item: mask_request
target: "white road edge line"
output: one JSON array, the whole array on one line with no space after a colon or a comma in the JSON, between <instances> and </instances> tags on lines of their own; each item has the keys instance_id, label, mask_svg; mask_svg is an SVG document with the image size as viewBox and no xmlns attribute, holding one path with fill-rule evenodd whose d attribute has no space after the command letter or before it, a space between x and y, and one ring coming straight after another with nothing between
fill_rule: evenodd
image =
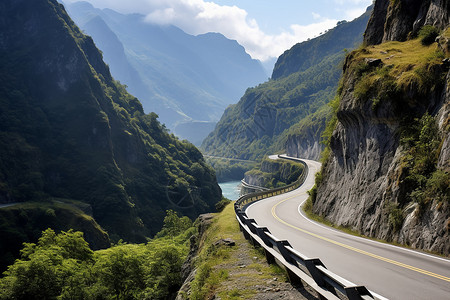
<instances>
[{"instance_id":1,"label":"white road edge line","mask_svg":"<svg viewBox=\"0 0 450 300\"><path fill-rule=\"evenodd\" d=\"M409 249L389 244L383 243L369 239L356 236L350 235L348 236L354 237L361 240L368 241L372 243L393 248L407 252L421 255L426 257L443 261L450 264L450 260L443 258L416 251ZM304 199L298 207L298 211L301 216L309 222L315 225L328 230L332 231L336 233L344 234L349 235L344 232L325 226L306 217L303 213L301 208L307 199ZM389 299L379 294L369 290L370 293L381 300L389 300ZM256 204L258 201L249 205L245 211L246 215L252 205ZM307 162L303 160L305 163ZM293 192L296 190L292 191Z\"/></svg>"},{"instance_id":2,"label":"white road edge line","mask_svg":"<svg viewBox=\"0 0 450 300\"><path fill-rule=\"evenodd\" d=\"M368 291L372 294L372 295L376 297L380 300L390 300L390 299L383 296L379 294L374 292L371 290ZM257 203L258 203L258 201L251 204L246 208L245 213L247 214L250 207ZM300 204L299 208L300 210L300 207L306 200ZM278 195L276 196L272 196L275 197L280 196L282 195ZM312 222L312 221L306 218L308 221ZM323 225L317 224L315 224L321 226ZM303 214L302 216L304 217ZM299 251L301 252L300 249ZM270 198L272 198L271 196Z\"/></svg>"},{"instance_id":3,"label":"white road edge line","mask_svg":"<svg viewBox=\"0 0 450 300\"><path fill-rule=\"evenodd\" d=\"M450 260L436 256L431 255L417 251L385 243L383 243L366 238L356 236L352 235L349 235L350 236L355 238L373 243L384 246L386 246L407 252L408 252L424 256L430 258L440 260L450 264ZM304 215L301 208L307 199L306 198L298 207L298 211L301 216L308 221L313 224L320 227L337 233L344 234L348 235L346 233L327 226L321 224L315 221L311 220Z\"/></svg>"}]
</instances>

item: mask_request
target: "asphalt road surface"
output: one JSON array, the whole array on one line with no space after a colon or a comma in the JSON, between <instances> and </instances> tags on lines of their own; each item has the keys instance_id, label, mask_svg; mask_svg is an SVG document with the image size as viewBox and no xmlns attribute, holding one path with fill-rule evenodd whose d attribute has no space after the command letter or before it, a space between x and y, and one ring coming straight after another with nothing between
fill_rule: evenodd
<instances>
[{"instance_id":1,"label":"asphalt road surface","mask_svg":"<svg viewBox=\"0 0 450 300\"><path fill-rule=\"evenodd\" d=\"M314 184L314 174L320 170L320 163L314 161L304 160L308 164L309 173L305 182L300 188L294 191L257 202L249 206L246 211L249 218L255 219L259 226L267 226L273 235L279 238L288 240L296 250L311 258L319 257L328 269L340 276L358 285L364 285L382 299L450 299L450 259L439 257L346 234L310 220L305 217L300 208L301 204L308 198L307 192Z\"/></svg>"}]
</instances>

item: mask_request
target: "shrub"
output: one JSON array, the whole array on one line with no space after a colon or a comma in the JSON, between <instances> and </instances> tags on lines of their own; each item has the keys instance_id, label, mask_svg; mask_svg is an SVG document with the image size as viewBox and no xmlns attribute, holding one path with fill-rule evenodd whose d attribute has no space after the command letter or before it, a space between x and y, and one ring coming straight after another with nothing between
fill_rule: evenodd
<instances>
[{"instance_id":1,"label":"shrub","mask_svg":"<svg viewBox=\"0 0 450 300\"><path fill-rule=\"evenodd\" d=\"M362 76L366 73L370 71L371 69L371 68L367 62L363 61L359 63L358 63L355 68L355 72L358 78Z\"/></svg>"},{"instance_id":2,"label":"shrub","mask_svg":"<svg viewBox=\"0 0 450 300\"><path fill-rule=\"evenodd\" d=\"M430 45L435 42L436 37L440 34L439 33L438 29L431 25L426 25L422 27L419 32L419 37L421 40L422 45L426 45L424 46Z\"/></svg>"},{"instance_id":3,"label":"shrub","mask_svg":"<svg viewBox=\"0 0 450 300\"><path fill-rule=\"evenodd\" d=\"M166 236L173 237L179 235L187 230L192 226L192 222L189 218L185 216L181 217L178 216L177 212L170 210L166 211L167 215L164 219L164 223L163 227L161 231L157 233L155 237L158 238Z\"/></svg>"},{"instance_id":4,"label":"shrub","mask_svg":"<svg viewBox=\"0 0 450 300\"><path fill-rule=\"evenodd\" d=\"M228 199L223 197L222 200L215 204L215 207L217 211L218 212L224 211L223 210L229 203L231 203L231 200Z\"/></svg>"},{"instance_id":5,"label":"shrub","mask_svg":"<svg viewBox=\"0 0 450 300\"><path fill-rule=\"evenodd\" d=\"M391 203L388 208L389 214L389 223L392 228L394 232L396 232L400 230L403 224L404 219L402 211L399 207L398 209L398 204Z\"/></svg>"}]
</instances>

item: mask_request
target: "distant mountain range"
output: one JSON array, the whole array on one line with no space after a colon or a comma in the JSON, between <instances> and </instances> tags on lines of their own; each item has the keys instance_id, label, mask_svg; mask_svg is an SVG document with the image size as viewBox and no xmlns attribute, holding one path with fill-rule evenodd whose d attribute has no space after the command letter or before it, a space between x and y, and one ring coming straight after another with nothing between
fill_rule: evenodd
<instances>
[{"instance_id":1,"label":"distant mountain range","mask_svg":"<svg viewBox=\"0 0 450 300\"><path fill-rule=\"evenodd\" d=\"M363 34L371 13L371 6L362 16L350 22L342 21L334 28L314 39L297 44L280 56L274 68L272 78L266 82L248 90L237 104L231 106L227 109L213 132L204 140L202 147L205 152L213 156L255 160L261 159L267 154L287 150L289 154L295 155L300 151L310 159L317 159L323 147L321 143L321 132L325 129L326 120L331 116L331 112L327 104L334 98L342 72L342 64L348 49L352 49L358 46L363 41Z\"/></svg>"},{"instance_id":2,"label":"distant mountain range","mask_svg":"<svg viewBox=\"0 0 450 300\"><path fill-rule=\"evenodd\" d=\"M248 87L252 87L266 80L268 77L260 61L251 58L242 46L218 33L210 33L194 36L186 33L174 26L162 26L145 22L145 16L138 14L124 15L109 9L98 9L86 2L78 2L65 5L70 16L85 33L92 36L98 48L103 52L104 60L110 67L113 76L123 84L128 85L128 91L140 99L146 112L156 112L163 123L177 135L194 143L199 144L213 128L227 106L238 101Z\"/></svg>"}]
</instances>

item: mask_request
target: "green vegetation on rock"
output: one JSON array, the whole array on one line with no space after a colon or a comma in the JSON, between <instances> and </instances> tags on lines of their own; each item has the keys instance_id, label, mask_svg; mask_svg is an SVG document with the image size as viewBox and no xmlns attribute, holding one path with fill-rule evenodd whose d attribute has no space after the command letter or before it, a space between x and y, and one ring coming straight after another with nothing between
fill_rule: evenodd
<instances>
[{"instance_id":1,"label":"green vegetation on rock","mask_svg":"<svg viewBox=\"0 0 450 300\"><path fill-rule=\"evenodd\" d=\"M234 211L233 205L227 205L223 212L214 215L209 226L199 237L198 246L199 252L193 260L194 277L188 289L179 291L181 299L199 300L214 297L224 299L260 299L265 296L271 299L280 297L280 289L286 286L289 291L283 291L283 295L289 295L294 299L302 299L301 294L307 291L292 291L292 287L287 281L287 277L284 270L275 265L267 265L263 251L256 249L244 237L239 228ZM235 244L228 244L223 241L227 240ZM273 291L278 289L278 292Z\"/></svg>"},{"instance_id":2,"label":"green vegetation on rock","mask_svg":"<svg viewBox=\"0 0 450 300\"><path fill-rule=\"evenodd\" d=\"M389 42L374 46L365 47L351 53L347 59L351 63L349 68L353 74L348 76L354 76L358 79L355 84L354 91L354 95L362 101L372 100L372 108L375 112L380 105L395 98L394 109L401 111L404 103L409 106L420 105L421 99L425 98L432 93L440 86L444 84L445 73L440 66L445 55L436 45L432 46L423 46L418 38L407 42ZM384 61L378 66L370 66L367 60L374 60L381 59ZM409 91L415 89L417 94L412 95Z\"/></svg>"},{"instance_id":3,"label":"green vegetation on rock","mask_svg":"<svg viewBox=\"0 0 450 300\"><path fill-rule=\"evenodd\" d=\"M256 166L257 162L253 161L237 161L212 157L207 157L206 162L215 170L218 182L223 182L237 180L241 180L244 176L245 172L251 169Z\"/></svg>"},{"instance_id":4,"label":"green vegetation on rock","mask_svg":"<svg viewBox=\"0 0 450 300\"><path fill-rule=\"evenodd\" d=\"M313 113L333 98L341 71L338 64L344 58L344 51L324 59L321 63L304 71L295 73L281 79L271 80L254 88L248 89L238 104L229 107L225 112L215 130L203 141L202 148L210 155L255 160L284 149L285 144L276 139L282 135L285 143L287 136L287 130L308 115Z\"/></svg>"},{"instance_id":5,"label":"green vegetation on rock","mask_svg":"<svg viewBox=\"0 0 450 300\"><path fill-rule=\"evenodd\" d=\"M431 25L424 25L420 30L418 34L422 44L427 46L435 42L436 37L439 35L439 30L435 27Z\"/></svg>"},{"instance_id":6,"label":"green vegetation on rock","mask_svg":"<svg viewBox=\"0 0 450 300\"><path fill-rule=\"evenodd\" d=\"M419 119L414 120L412 124L406 125L401 138L401 143L404 149L404 154L402 158L402 165L400 177L402 180L406 190L406 197L401 205L405 206L408 202L413 201L419 203L420 212L423 212L426 206L433 200L440 202L450 202L450 174L436 168L440 149L441 140L439 136L438 127L435 118L426 113Z\"/></svg>"},{"instance_id":7,"label":"green vegetation on rock","mask_svg":"<svg viewBox=\"0 0 450 300\"><path fill-rule=\"evenodd\" d=\"M296 181L301 174L304 168L303 164L293 161L280 159L276 160L265 158L262 162L260 166L256 167L249 171L245 173L244 177L247 183L268 188L276 188L284 186Z\"/></svg>"},{"instance_id":8,"label":"green vegetation on rock","mask_svg":"<svg viewBox=\"0 0 450 300\"><path fill-rule=\"evenodd\" d=\"M85 239L89 242L91 248L95 250L110 247L109 236L92 217L92 208L88 204L77 201L70 201L66 199L53 199L46 202L29 202L21 203L0 209L0 240L9 242L0 244L0 272L6 269L6 267L14 262L15 258L17 258L23 242L32 242L37 241L40 236L42 231L50 227L58 231L67 231L73 228L83 231Z\"/></svg>"}]
</instances>

